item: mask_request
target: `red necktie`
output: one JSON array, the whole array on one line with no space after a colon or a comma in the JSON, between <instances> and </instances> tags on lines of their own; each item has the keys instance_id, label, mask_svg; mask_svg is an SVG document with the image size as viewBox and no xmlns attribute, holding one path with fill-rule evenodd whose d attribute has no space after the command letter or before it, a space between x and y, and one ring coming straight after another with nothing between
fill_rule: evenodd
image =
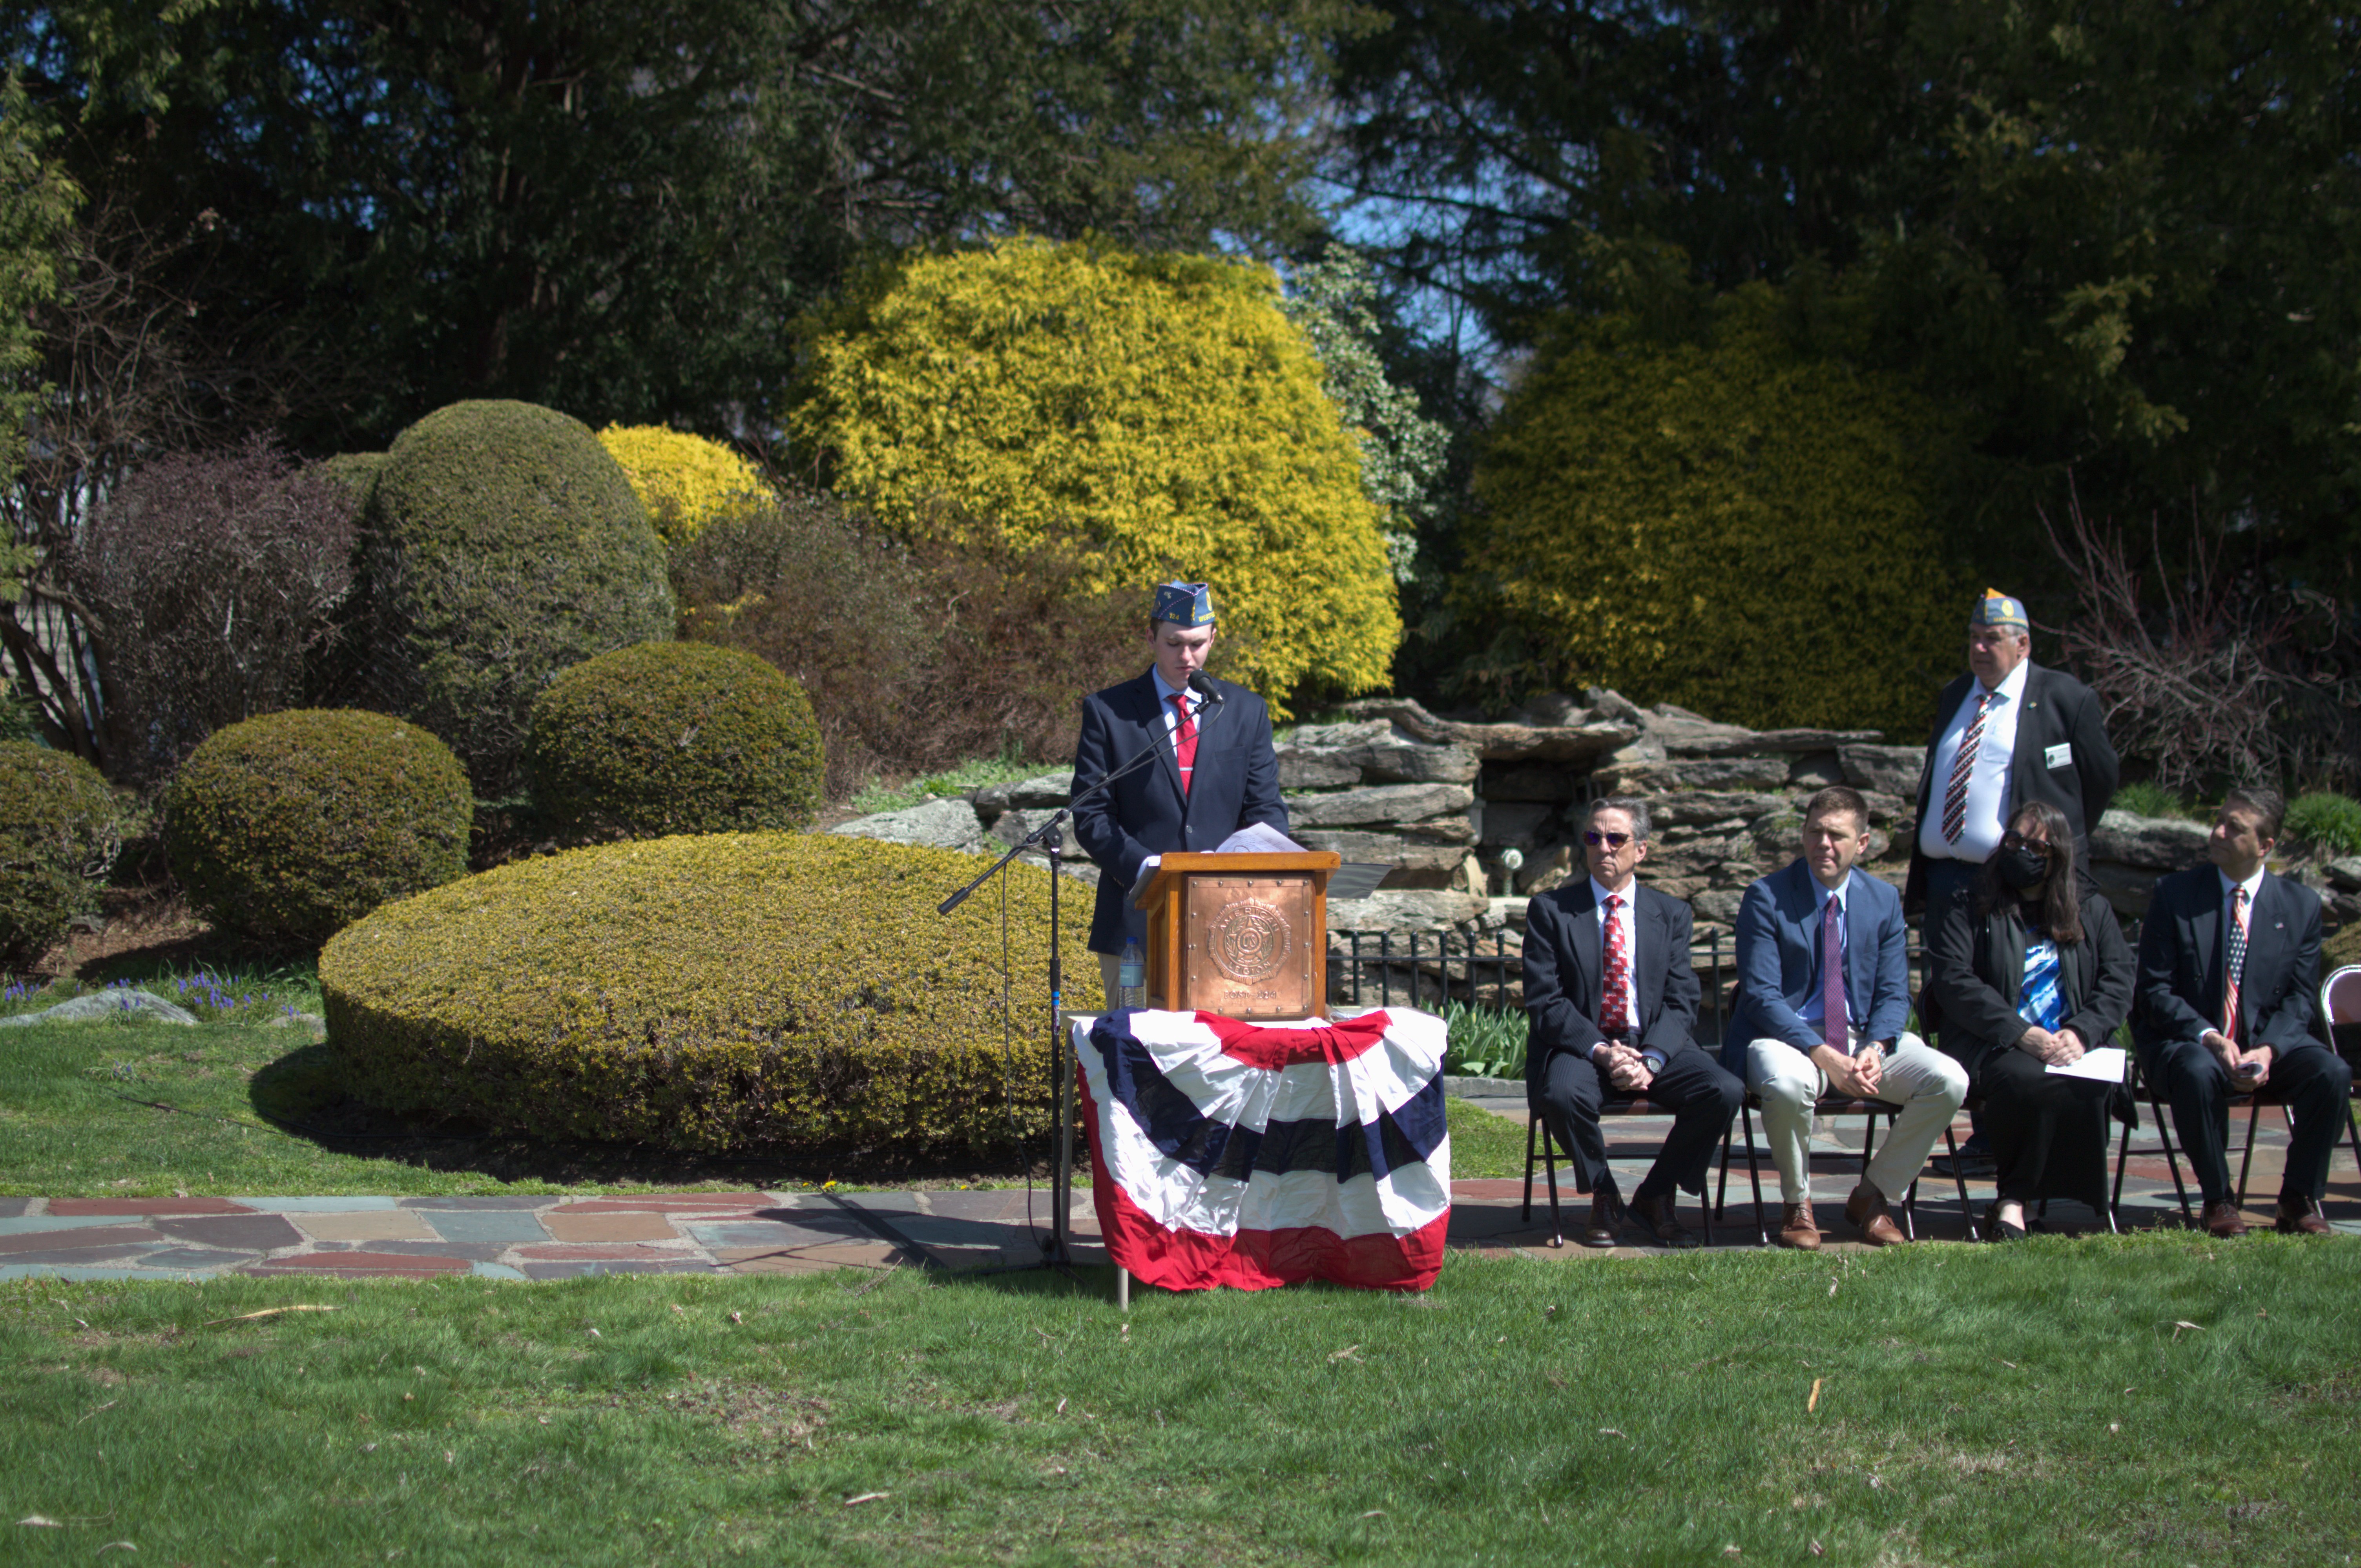
<instances>
[{"instance_id":1,"label":"red necktie","mask_svg":"<svg viewBox=\"0 0 2361 1568\"><path fill-rule=\"evenodd\" d=\"M1174 747L1182 793L1186 796L1190 788L1197 746L1197 729L1190 713L1186 693L1176 693L1169 700L1176 706L1178 719L1174 733Z\"/></svg>"},{"instance_id":2,"label":"red necktie","mask_svg":"<svg viewBox=\"0 0 2361 1568\"><path fill-rule=\"evenodd\" d=\"M2227 934L2226 977L2224 1003L2221 1032L2226 1039L2237 1044L2241 1033L2239 1013L2240 985L2248 934L2247 892L2241 884L2234 890L2232 921Z\"/></svg>"},{"instance_id":3,"label":"red necktie","mask_svg":"<svg viewBox=\"0 0 2361 1568\"><path fill-rule=\"evenodd\" d=\"M1629 1001L1629 959L1623 926L1616 916L1621 902L1619 896L1610 894L1605 901L1604 968L1604 1000L1601 1027L1610 1034L1629 1029L1631 1018Z\"/></svg>"}]
</instances>

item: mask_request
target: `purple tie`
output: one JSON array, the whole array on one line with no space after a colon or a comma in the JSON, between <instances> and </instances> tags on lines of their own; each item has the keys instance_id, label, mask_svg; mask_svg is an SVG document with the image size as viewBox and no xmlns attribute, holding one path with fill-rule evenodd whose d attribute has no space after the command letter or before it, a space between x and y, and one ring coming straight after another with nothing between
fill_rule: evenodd
<instances>
[{"instance_id":1,"label":"purple tie","mask_svg":"<svg viewBox=\"0 0 2361 1568\"><path fill-rule=\"evenodd\" d=\"M1824 1014L1823 1028L1824 1042L1841 1054L1850 1055L1849 1024L1843 970L1840 922L1841 905L1833 895L1825 905L1821 934L1822 998Z\"/></svg>"}]
</instances>

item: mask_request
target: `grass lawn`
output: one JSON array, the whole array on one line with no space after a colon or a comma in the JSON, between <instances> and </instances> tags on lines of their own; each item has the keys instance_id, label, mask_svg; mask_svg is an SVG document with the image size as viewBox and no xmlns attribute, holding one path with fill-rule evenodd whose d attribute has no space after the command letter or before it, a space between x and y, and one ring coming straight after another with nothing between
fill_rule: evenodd
<instances>
[{"instance_id":1,"label":"grass lawn","mask_svg":"<svg viewBox=\"0 0 2361 1568\"><path fill-rule=\"evenodd\" d=\"M678 1187L788 1189L829 1179L908 1186L909 1178L821 1161L703 1158L620 1146L555 1146L533 1140L406 1131L345 1102L329 1052L307 1029L229 1023L179 1026L148 1023L80 1023L0 1028L0 1195L142 1196L184 1191L221 1195L434 1194L628 1191ZM1451 1108L1457 1176L1510 1175L1521 1171L1522 1128L1455 1102ZM949 1168L936 1180L1017 1179L1014 1159Z\"/></svg>"},{"instance_id":2,"label":"grass lawn","mask_svg":"<svg viewBox=\"0 0 2361 1568\"><path fill-rule=\"evenodd\" d=\"M1323 1289L1141 1297L1126 1323L1106 1302L1103 1276L1083 1294L1051 1276L958 1280L913 1273L756 1278L611 1277L533 1287L461 1279L423 1286L239 1279L202 1286L0 1284L0 1559L86 1563L120 1541L143 1563L1151 1563L1384 1562L1949 1563L2351 1562L2361 1541L2361 1247L2257 1236L2235 1245L2157 1235L1828 1258L1756 1253L1553 1264L1455 1255L1429 1296L1402 1298ZM240 1321L238 1315L300 1303L336 1309Z\"/></svg>"}]
</instances>

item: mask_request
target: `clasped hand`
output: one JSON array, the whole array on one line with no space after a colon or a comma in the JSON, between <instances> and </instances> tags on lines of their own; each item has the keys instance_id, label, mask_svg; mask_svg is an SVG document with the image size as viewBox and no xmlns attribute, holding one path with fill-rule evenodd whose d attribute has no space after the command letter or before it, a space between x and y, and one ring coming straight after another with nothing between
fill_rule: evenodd
<instances>
[{"instance_id":1,"label":"clasped hand","mask_svg":"<svg viewBox=\"0 0 2361 1568\"><path fill-rule=\"evenodd\" d=\"M2201 1038L2201 1042L2210 1048L2232 1076L2245 1080L2246 1088L2258 1088L2268 1080L2273 1053L2270 1047L2260 1046L2243 1051L2237 1046L2217 1031L2207 1030Z\"/></svg>"},{"instance_id":2,"label":"clasped hand","mask_svg":"<svg viewBox=\"0 0 2361 1568\"><path fill-rule=\"evenodd\" d=\"M2086 1053L2078 1035L2070 1028L2053 1032L2036 1025L2029 1025L2018 1045L2049 1066L2070 1066Z\"/></svg>"},{"instance_id":3,"label":"clasped hand","mask_svg":"<svg viewBox=\"0 0 2361 1568\"><path fill-rule=\"evenodd\" d=\"M1851 1099L1874 1099L1882 1080L1882 1047L1873 1042L1863 1046L1857 1054L1848 1057L1825 1045L1809 1053L1829 1081L1830 1088L1838 1093Z\"/></svg>"},{"instance_id":4,"label":"clasped hand","mask_svg":"<svg viewBox=\"0 0 2361 1568\"><path fill-rule=\"evenodd\" d=\"M1611 1084L1620 1091L1627 1092L1642 1092L1652 1084L1653 1075L1638 1048L1628 1045L1608 1044L1603 1058L1598 1058L1606 1070Z\"/></svg>"}]
</instances>

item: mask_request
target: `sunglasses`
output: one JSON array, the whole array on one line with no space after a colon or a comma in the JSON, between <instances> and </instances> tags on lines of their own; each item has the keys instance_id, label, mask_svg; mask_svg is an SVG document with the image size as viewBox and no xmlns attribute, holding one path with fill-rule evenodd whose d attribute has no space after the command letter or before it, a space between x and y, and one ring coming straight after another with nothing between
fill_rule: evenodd
<instances>
[{"instance_id":1,"label":"sunglasses","mask_svg":"<svg viewBox=\"0 0 2361 1568\"><path fill-rule=\"evenodd\" d=\"M1583 833L1582 837L1584 844L1594 848L1603 845L1619 850L1631 841L1632 834L1619 832L1605 832L1590 828Z\"/></svg>"},{"instance_id":2,"label":"sunglasses","mask_svg":"<svg viewBox=\"0 0 2361 1568\"><path fill-rule=\"evenodd\" d=\"M2052 848L2047 840L2029 839L2015 829L2004 830L2001 842L2001 848L2012 850L2021 847L2032 847L2047 852Z\"/></svg>"}]
</instances>

